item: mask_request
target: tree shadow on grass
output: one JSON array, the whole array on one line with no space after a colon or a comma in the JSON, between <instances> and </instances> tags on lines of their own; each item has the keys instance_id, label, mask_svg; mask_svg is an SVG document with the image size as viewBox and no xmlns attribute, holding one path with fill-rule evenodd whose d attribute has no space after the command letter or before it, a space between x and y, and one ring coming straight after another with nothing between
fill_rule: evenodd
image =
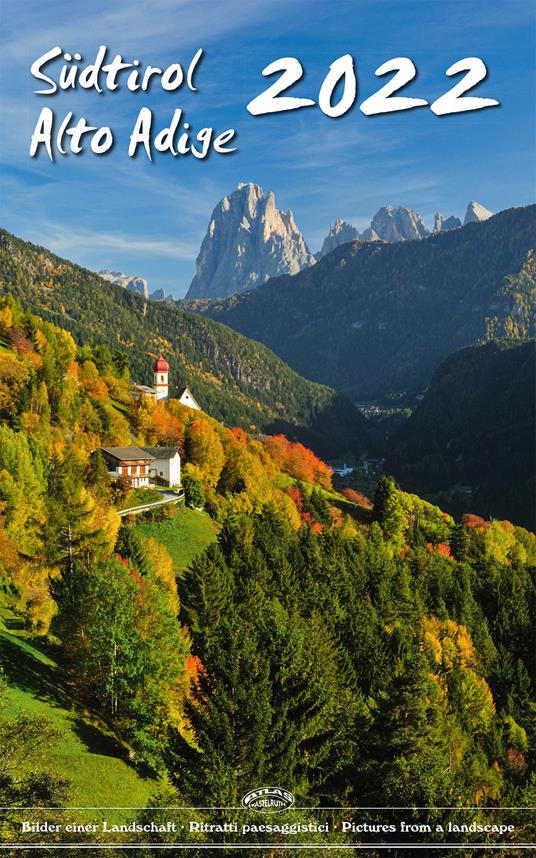
<instances>
[{"instance_id":1,"label":"tree shadow on grass","mask_svg":"<svg viewBox=\"0 0 536 858\"><path fill-rule=\"evenodd\" d=\"M37 656L32 654L30 648L23 639L17 640L5 634L0 634L0 663L9 683L23 691L29 692L36 698L55 705L70 708L72 703L67 692L60 679L60 671Z\"/></svg>"},{"instance_id":2,"label":"tree shadow on grass","mask_svg":"<svg viewBox=\"0 0 536 858\"><path fill-rule=\"evenodd\" d=\"M96 726L79 716L76 716L73 720L73 731L84 744L90 752L106 756L120 758L126 760L128 759L128 751L124 745L112 735L104 732Z\"/></svg>"},{"instance_id":3,"label":"tree shadow on grass","mask_svg":"<svg viewBox=\"0 0 536 858\"><path fill-rule=\"evenodd\" d=\"M65 710L71 719L73 732L77 735L90 752L124 759L128 757L128 752L118 739L108 732L103 724L102 728L91 722L97 720L97 716L74 702L67 686L62 680L61 669L47 663L31 652L30 648L23 639L16 640L5 634L0 634L0 664L10 685L30 694L36 699Z\"/></svg>"}]
</instances>

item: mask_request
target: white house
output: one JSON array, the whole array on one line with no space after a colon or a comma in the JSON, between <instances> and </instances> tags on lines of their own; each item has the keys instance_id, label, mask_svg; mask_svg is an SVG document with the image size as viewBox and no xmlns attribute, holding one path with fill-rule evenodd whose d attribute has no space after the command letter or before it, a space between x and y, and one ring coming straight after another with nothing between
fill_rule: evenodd
<instances>
[{"instance_id":1,"label":"white house","mask_svg":"<svg viewBox=\"0 0 536 858\"><path fill-rule=\"evenodd\" d=\"M151 462L149 471L151 478L154 482L167 485L174 488L180 486L181 482L181 458L177 447L143 447L144 452L151 457Z\"/></svg>"},{"instance_id":2,"label":"white house","mask_svg":"<svg viewBox=\"0 0 536 858\"><path fill-rule=\"evenodd\" d=\"M199 404L195 399L190 391L187 387L183 387L179 391L178 399L181 404L196 410L201 410L201 406Z\"/></svg>"},{"instance_id":3,"label":"white house","mask_svg":"<svg viewBox=\"0 0 536 858\"><path fill-rule=\"evenodd\" d=\"M102 453L108 465L110 479L124 482L133 487L147 487L156 484L164 485L175 488L181 486L181 460L178 447L145 447L132 446L128 447L113 447L101 448Z\"/></svg>"}]
</instances>

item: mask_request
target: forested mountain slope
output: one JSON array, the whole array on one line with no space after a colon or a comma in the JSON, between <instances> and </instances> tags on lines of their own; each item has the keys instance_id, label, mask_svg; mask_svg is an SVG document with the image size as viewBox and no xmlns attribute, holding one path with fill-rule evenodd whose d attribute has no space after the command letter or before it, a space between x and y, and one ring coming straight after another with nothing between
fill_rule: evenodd
<instances>
[{"instance_id":1,"label":"forested mountain slope","mask_svg":"<svg viewBox=\"0 0 536 858\"><path fill-rule=\"evenodd\" d=\"M98 803L121 805L128 821L199 805L236 807L252 783L283 783L296 797L300 821L318 818L319 807L435 807L445 827L456 805L474 825L489 822L487 807L496 806L494 821L511 819L511 808L531 805L536 757L533 626L536 537L508 521L487 521L470 515L457 522L440 508L398 489L391 477L380 478L373 503L360 504L333 492L330 469L309 450L278 435L260 439L174 401L132 400L128 372L107 347L76 344L69 333L27 311L9 295L0 297L0 617L6 617L0 648L8 689L0 675L1 794L5 820L0 839L7 849L20 814L56 819L57 807L89 808L90 818L102 818ZM214 525L207 549L191 557L176 582L172 535L178 538L194 510L175 505L150 509L145 530L137 517L117 515L135 500L128 479L112 482L99 447L134 444L178 447L185 501ZM526 842L528 826L520 825L514 836ZM152 833L132 830L141 845ZM131 834L121 829L116 842L123 845ZM202 809L195 813L203 823L213 819Z\"/></svg>"},{"instance_id":2,"label":"forested mountain slope","mask_svg":"<svg viewBox=\"0 0 536 858\"><path fill-rule=\"evenodd\" d=\"M266 344L298 371L309 378L332 386L358 401L423 390L440 362L455 350L478 341L486 332L486 318L506 316L511 311L512 297L501 293L506 277L519 271L536 241L536 206L506 210L483 222L476 222L420 240L393 244L357 241L340 246L313 266L291 277L274 278L259 288L220 302L194 302L188 306Z\"/></svg>"},{"instance_id":3,"label":"forested mountain slope","mask_svg":"<svg viewBox=\"0 0 536 858\"><path fill-rule=\"evenodd\" d=\"M534 341L500 339L464 349L451 356L436 372L422 402L392 440L389 457L389 465L404 485L419 491L441 491L456 483L470 486L475 494L471 504L483 514L509 518L528 527L534 527L535 419L535 390L536 350Z\"/></svg>"},{"instance_id":4,"label":"forested mountain slope","mask_svg":"<svg viewBox=\"0 0 536 858\"><path fill-rule=\"evenodd\" d=\"M173 396L181 386L189 386L206 411L229 425L240 425L254 431L283 431L312 445L325 455L351 450L360 451L366 443L366 421L350 402L329 389L301 378L265 347L246 338L219 324L168 304L146 302L140 297L104 280L92 272L0 230L0 292L13 294L26 308L70 332L79 344L104 344L128 354L132 377L141 383L152 383L152 357L163 351L171 365L170 382Z\"/></svg>"}]
</instances>

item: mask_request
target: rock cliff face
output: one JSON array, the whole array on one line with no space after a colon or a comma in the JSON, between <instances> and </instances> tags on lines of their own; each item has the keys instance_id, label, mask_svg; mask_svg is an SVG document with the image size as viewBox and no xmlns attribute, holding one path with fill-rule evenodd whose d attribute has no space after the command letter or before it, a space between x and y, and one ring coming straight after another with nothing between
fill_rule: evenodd
<instances>
[{"instance_id":1,"label":"rock cliff face","mask_svg":"<svg viewBox=\"0 0 536 858\"><path fill-rule=\"evenodd\" d=\"M186 299L226 297L260 285L272 277L284 274L294 274L315 262L297 225L291 211L283 212L277 209L273 192L265 195L257 184L241 184L233 193L223 199L214 210L196 262L196 273L186 295Z\"/></svg>"},{"instance_id":2,"label":"rock cliff face","mask_svg":"<svg viewBox=\"0 0 536 858\"><path fill-rule=\"evenodd\" d=\"M169 301L174 302L172 296L167 296L162 288L149 293L148 284L147 280L143 278L135 276L129 276L121 272L106 269L97 272L100 277L107 281L121 286L127 290L140 295L146 300L157 301Z\"/></svg>"},{"instance_id":3,"label":"rock cliff face","mask_svg":"<svg viewBox=\"0 0 536 858\"><path fill-rule=\"evenodd\" d=\"M434 233L444 232L461 227L462 224L459 218L451 216L445 219L441 213L436 213L434 217Z\"/></svg>"},{"instance_id":4,"label":"rock cliff face","mask_svg":"<svg viewBox=\"0 0 536 858\"><path fill-rule=\"evenodd\" d=\"M396 209L391 206L387 206L380 209L374 216L371 223L371 229L380 239L392 243L404 240L413 240L427 236L431 233L418 213L406 207L400 207Z\"/></svg>"},{"instance_id":5,"label":"rock cliff face","mask_svg":"<svg viewBox=\"0 0 536 858\"><path fill-rule=\"evenodd\" d=\"M316 255L317 260L321 258L332 251L341 244L355 240L360 238L358 230L349 223L338 218L330 228L329 232L325 238L320 251Z\"/></svg>"},{"instance_id":6,"label":"rock cliff face","mask_svg":"<svg viewBox=\"0 0 536 858\"><path fill-rule=\"evenodd\" d=\"M331 226L319 252L314 257L310 252L291 211L283 212L276 207L274 193L265 194L257 184L239 184L235 191L221 200L214 210L196 262L196 273L185 296L187 300L202 298L225 298L259 286L271 278L286 274L295 274L332 252L340 245L355 240L395 243L420 239L429 236L431 232L419 213L407 207L384 206L376 212L369 227L360 234L355 226L339 218ZM491 217L491 212L472 200L468 205L464 223L483 221ZM433 233L444 232L462 226L459 218L451 216L446 219L439 212L435 217ZM129 278L115 272L101 272L101 276L122 278L121 285L144 294L139 284L146 283L139 278ZM150 297L154 300L162 300L162 296L154 292Z\"/></svg>"},{"instance_id":7,"label":"rock cliff face","mask_svg":"<svg viewBox=\"0 0 536 858\"><path fill-rule=\"evenodd\" d=\"M418 213L406 207L399 207L385 206L378 210L372 220L371 225L360 234L354 226L340 219L336 220L325 239L321 249L316 258L320 259L341 244L358 239L365 241L383 241L394 243L404 240L414 240L430 235L430 231Z\"/></svg>"},{"instance_id":8,"label":"rock cliff face","mask_svg":"<svg viewBox=\"0 0 536 858\"><path fill-rule=\"evenodd\" d=\"M145 299L149 298L148 284L146 279L139 277L134 277L126 275L122 272L107 270L102 270L97 273L100 277L108 281L121 286L129 291L142 295Z\"/></svg>"},{"instance_id":9,"label":"rock cliff face","mask_svg":"<svg viewBox=\"0 0 536 858\"><path fill-rule=\"evenodd\" d=\"M491 218L493 213L475 201L471 201L468 205L464 221L464 225L473 222L481 222Z\"/></svg>"}]
</instances>

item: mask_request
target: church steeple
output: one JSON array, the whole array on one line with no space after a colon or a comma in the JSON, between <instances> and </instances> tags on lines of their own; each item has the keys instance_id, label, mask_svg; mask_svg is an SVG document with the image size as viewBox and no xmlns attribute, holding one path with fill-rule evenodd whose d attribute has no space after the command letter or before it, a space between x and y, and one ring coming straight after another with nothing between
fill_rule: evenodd
<instances>
[{"instance_id":1,"label":"church steeple","mask_svg":"<svg viewBox=\"0 0 536 858\"><path fill-rule=\"evenodd\" d=\"M160 355L153 364L154 380L154 388L157 400L166 399L168 396L168 381L169 365L161 353Z\"/></svg>"}]
</instances>

